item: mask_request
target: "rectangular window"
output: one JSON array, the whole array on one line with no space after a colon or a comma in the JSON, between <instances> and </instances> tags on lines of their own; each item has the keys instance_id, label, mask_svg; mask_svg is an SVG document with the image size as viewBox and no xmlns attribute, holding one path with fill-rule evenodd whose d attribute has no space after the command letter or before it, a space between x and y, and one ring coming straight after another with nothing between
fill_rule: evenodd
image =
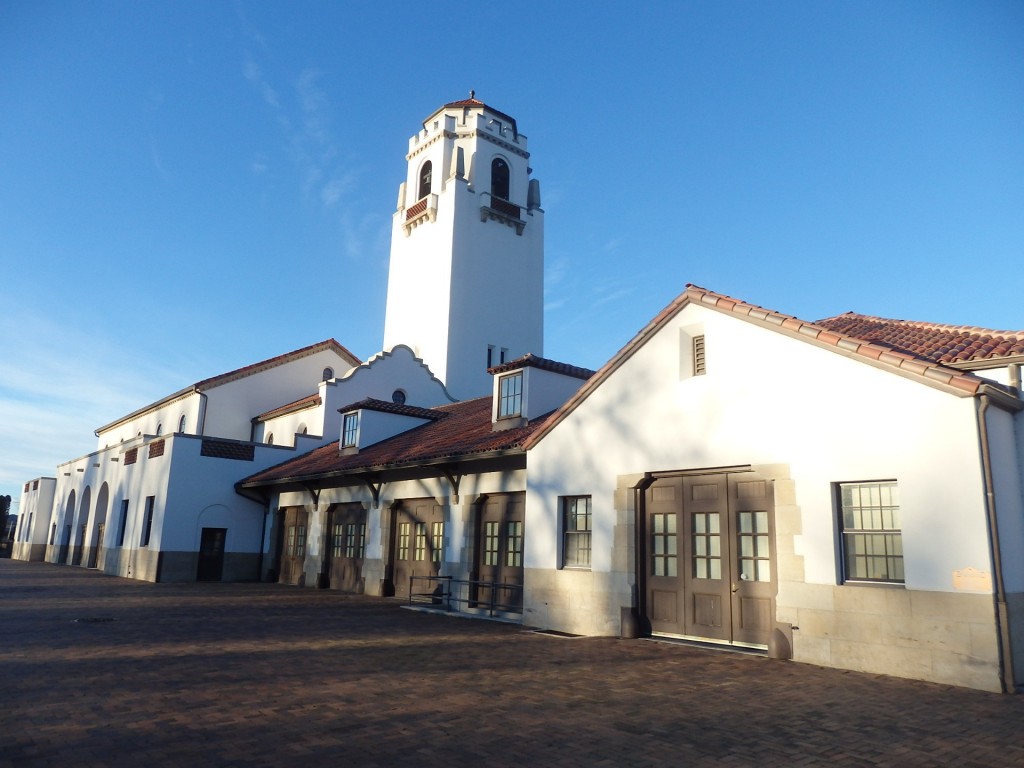
<instances>
[{"instance_id":1,"label":"rectangular window","mask_svg":"<svg viewBox=\"0 0 1024 768\"><path fill-rule=\"evenodd\" d=\"M898 489L895 480L863 483L838 483L839 515L844 580L895 583L904 583L904 570Z\"/></svg>"},{"instance_id":2,"label":"rectangular window","mask_svg":"<svg viewBox=\"0 0 1024 768\"><path fill-rule=\"evenodd\" d=\"M147 547L150 542L155 501L155 496L146 497L144 522L140 542L140 547Z\"/></svg>"},{"instance_id":3,"label":"rectangular window","mask_svg":"<svg viewBox=\"0 0 1024 768\"><path fill-rule=\"evenodd\" d=\"M678 544L677 515L673 513L655 513L651 515L651 575L675 578L678 574Z\"/></svg>"},{"instance_id":4,"label":"rectangular window","mask_svg":"<svg viewBox=\"0 0 1024 768\"><path fill-rule=\"evenodd\" d=\"M338 523L333 526L332 537L332 558L341 558L344 548L343 524Z\"/></svg>"},{"instance_id":5,"label":"rectangular window","mask_svg":"<svg viewBox=\"0 0 1024 768\"><path fill-rule=\"evenodd\" d=\"M55 540L56 524L57 523L53 523L51 529L49 540L49 545L53 545Z\"/></svg>"},{"instance_id":6,"label":"rectangular window","mask_svg":"<svg viewBox=\"0 0 1024 768\"><path fill-rule=\"evenodd\" d=\"M694 375L702 375L706 374L705 339L704 335L698 335L693 338L693 371Z\"/></svg>"},{"instance_id":7,"label":"rectangular window","mask_svg":"<svg viewBox=\"0 0 1024 768\"><path fill-rule=\"evenodd\" d=\"M443 522L433 522L431 530L431 560L436 563L440 563L442 559L444 548L444 536L443 532L444 526Z\"/></svg>"},{"instance_id":8,"label":"rectangular window","mask_svg":"<svg viewBox=\"0 0 1024 768\"><path fill-rule=\"evenodd\" d=\"M358 412L344 415L343 420L342 440L341 447L347 447L355 446L357 444L359 416Z\"/></svg>"},{"instance_id":9,"label":"rectangular window","mask_svg":"<svg viewBox=\"0 0 1024 768\"><path fill-rule=\"evenodd\" d=\"M295 557L305 557L306 533L306 529L305 525L297 525L295 535Z\"/></svg>"},{"instance_id":10,"label":"rectangular window","mask_svg":"<svg viewBox=\"0 0 1024 768\"><path fill-rule=\"evenodd\" d=\"M506 525L507 541L506 564L509 567L513 567L517 568L522 567L523 539L523 521L508 521Z\"/></svg>"},{"instance_id":11,"label":"rectangular window","mask_svg":"<svg viewBox=\"0 0 1024 768\"><path fill-rule=\"evenodd\" d=\"M563 567L570 568L591 568L591 533L592 527L591 496L578 496L576 497L563 497L562 502L563 526Z\"/></svg>"},{"instance_id":12,"label":"rectangular window","mask_svg":"<svg viewBox=\"0 0 1024 768\"><path fill-rule=\"evenodd\" d=\"M498 418L508 418L520 416L522 409L522 371L501 378L499 382L499 399Z\"/></svg>"},{"instance_id":13,"label":"rectangular window","mask_svg":"<svg viewBox=\"0 0 1024 768\"><path fill-rule=\"evenodd\" d=\"M426 556L427 544L427 530L426 523L420 522L415 523L414 556L414 561L424 561L428 558Z\"/></svg>"},{"instance_id":14,"label":"rectangular window","mask_svg":"<svg viewBox=\"0 0 1024 768\"><path fill-rule=\"evenodd\" d=\"M121 502L117 543L118 548L119 547L123 546L125 538L129 507L129 500L124 498Z\"/></svg>"},{"instance_id":15,"label":"rectangular window","mask_svg":"<svg viewBox=\"0 0 1024 768\"><path fill-rule=\"evenodd\" d=\"M361 558L364 556L365 534L365 524L359 524L351 523L347 525L345 554L349 558Z\"/></svg>"},{"instance_id":16,"label":"rectangular window","mask_svg":"<svg viewBox=\"0 0 1024 768\"><path fill-rule=\"evenodd\" d=\"M285 554L290 557L295 555L295 548L296 526L292 525L288 527L286 537Z\"/></svg>"},{"instance_id":17,"label":"rectangular window","mask_svg":"<svg viewBox=\"0 0 1024 768\"><path fill-rule=\"evenodd\" d=\"M398 541L398 560L409 560L410 531L410 522L403 522L399 524Z\"/></svg>"},{"instance_id":18,"label":"rectangular window","mask_svg":"<svg viewBox=\"0 0 1024 768\"><path fill-rule=\"evenodd\" d=\"M499 523L496 521L486 521L484 529L483 564L487 566L495 566L498 564L499 552Z\"/></svg>"},{"instance_id":19,"label":"rectangular window","mask_svg":"<svg viewBox=\"0 0 1024 768\"><path fill-rule=\"evenodd\" d=\"M722 557L720 512L695 512L690 515L692 530L692 541L693 549L691 561L691 574L694 578L701 579L718 580L722 578Z\"/></svg>"},{"instance_id":20,"label":"rectangular window","mask_svg":"<svg viewBox=\"0 0 1024 768\"><path fill-rule=\"evenodd\" d=\"M493 345L488 345L486 358L487 364L487 369L491 368L494 364L493 360L494 354L495 349Z\"/></svg>"},{"instance_id":21,"label":"rectangular window","mask_svg":"<svg viewBox=\"0 0 1024 768\"><path fill-rule=\"evenodd\" d=\"M737 555L741 580L767 582L771 581L770 540L767 511L741 511L737 513L739 531L737 535L739 550Z\"/></svg>"}]
</instances>

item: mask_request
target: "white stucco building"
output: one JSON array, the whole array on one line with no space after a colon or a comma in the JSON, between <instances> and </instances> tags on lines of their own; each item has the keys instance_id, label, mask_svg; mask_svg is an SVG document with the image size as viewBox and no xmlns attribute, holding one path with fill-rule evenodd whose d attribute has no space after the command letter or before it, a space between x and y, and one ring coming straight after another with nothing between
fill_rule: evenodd
<instances>
[{"instance_id":1,"label":"white stucco building","mask_svg":"<svg viewBox=\"0 0 1024 768\"><path fill-rule=\"evenodd\" d=\"M139 579L262 579L400 598L462 613L495 616L574 635L644 634L742 647L798 661L995 690L1024 685L1024 334L844 314L812 323L690 285L596 374L543 356L543 213L526 143L513 118L471 97L437 109L410 140L393 228L383 352L362 363L333 340L205 380L98 429L98 449L25 486L15 556L85 566Z\"/></svg>"}]
</instances>

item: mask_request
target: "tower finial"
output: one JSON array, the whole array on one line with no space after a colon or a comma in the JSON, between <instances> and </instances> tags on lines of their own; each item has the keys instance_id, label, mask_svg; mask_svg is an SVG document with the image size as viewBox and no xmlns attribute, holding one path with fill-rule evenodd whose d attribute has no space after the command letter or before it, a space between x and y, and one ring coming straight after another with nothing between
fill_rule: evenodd
<instances>
[{"instance_id":1,"label":"tower finial","mask_svg":"<svg viewBox=\"0 0 1024 768\"><path fill-rule=\"evenodd\" d=\"M475 90L471 89L469 93L470 100L475 99Z\"/></svg>"}]
</instances>

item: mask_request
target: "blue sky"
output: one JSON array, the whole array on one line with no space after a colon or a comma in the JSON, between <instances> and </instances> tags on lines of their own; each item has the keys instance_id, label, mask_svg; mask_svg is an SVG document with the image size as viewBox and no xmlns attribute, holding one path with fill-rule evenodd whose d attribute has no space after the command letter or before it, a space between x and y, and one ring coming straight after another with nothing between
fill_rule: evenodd
<instances>
[{"instance_id":1,"label":"blue sky","mask_svg":"<svg viewBox=\"0 0 1024 768\"><path fill-rule=\"evenodd\" d=\"M435 108L469 93L516 118L528 139L546 213L546 356L597 368L690 282L811 321L845 311L1003 329L1024 329L1024 4L1017 2L535 2L499 3L63 2L4 0L0 10L0 490L19 498L22 483L95 448L94 428L197 380L333 336L363 359L381 347L390 228L408 138Z\"/></svg>"}]
</instances>

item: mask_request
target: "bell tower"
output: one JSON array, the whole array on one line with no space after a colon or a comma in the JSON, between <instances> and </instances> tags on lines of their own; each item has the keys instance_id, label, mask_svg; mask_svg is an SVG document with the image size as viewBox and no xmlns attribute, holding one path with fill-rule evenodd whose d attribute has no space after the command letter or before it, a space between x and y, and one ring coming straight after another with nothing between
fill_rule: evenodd
<instances>
[{"instance_id":1,"label":"bell tower","mask_svg":"<svg viewBox=\"0 0 1024 768\"><path fill-rule=\"evenodd\" d=\"M424 120L423 129L409 139L406 180L401 185L393 221L384 338L385 351L398 344L408 344L455 397L462 399L489 394L492 380L486 369L530 352L543 356L543 218L538 180L531 180L526 136L519 132L515 119L477 100L471 90L469 99L447 103Z\"/></svg>"}]
</instances>

